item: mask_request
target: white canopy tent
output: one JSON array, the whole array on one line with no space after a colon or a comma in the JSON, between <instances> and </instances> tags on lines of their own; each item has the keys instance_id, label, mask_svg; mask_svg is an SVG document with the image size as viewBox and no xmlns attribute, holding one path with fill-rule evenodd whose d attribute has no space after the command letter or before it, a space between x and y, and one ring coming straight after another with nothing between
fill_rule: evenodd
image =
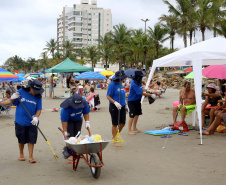
<instances>
[{"instance_id":1,"label":"white canopy tent","mask_svg":"<svg viewBox=\"0 0 226 185\"><path fill-rule=\"evenodd\" d=\"M148 80L146 84L146 88L148 88L156 67L160 67L181 66L193 66L194 78L195 87L196 101L199 124L200 132L201 145L202 143L202 129L201 110L201 106L202 78L202 65L219 65L226 64L226 40L225 38L217 37L218 38L213 38L193 45L175 52L163 57L156 60L154 60L152 68L150 72ZM143 97L142 100L143 102Z\"/></svg>"}]
</instances>

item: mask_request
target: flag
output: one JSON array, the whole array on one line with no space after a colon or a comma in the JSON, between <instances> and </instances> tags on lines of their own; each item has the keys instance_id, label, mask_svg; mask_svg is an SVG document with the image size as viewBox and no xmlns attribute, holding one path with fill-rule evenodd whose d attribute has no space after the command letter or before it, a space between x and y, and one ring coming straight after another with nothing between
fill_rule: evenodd
<instances>
[{"instance_id":1,"label":"flag","mask_svg":"<svg viewBox=\"0 0 226 185\"><path fill-rule=\"evenodd\" d=\"M15 74L19 74L20 73L16 70L15 69Z\"/></svg>"}]
</instances>

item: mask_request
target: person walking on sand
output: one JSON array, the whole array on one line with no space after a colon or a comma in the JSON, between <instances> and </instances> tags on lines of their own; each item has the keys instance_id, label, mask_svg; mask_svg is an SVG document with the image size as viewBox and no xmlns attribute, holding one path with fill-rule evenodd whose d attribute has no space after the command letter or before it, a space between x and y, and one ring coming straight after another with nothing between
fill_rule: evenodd
<instances>
[{"instance_id":1,"label":"person walking on sand","mask_svg":"<svg viewBox=\"0 0 226 185\"><path fill-rule=\"evenodd\" d=\"M36 144L37 138L37 126L39 122L39 117L41 113L42 107L42 98L41 94L45 91L43 90L41 82L36 79L34 80L29 80L28 84L26 88L23 87L11 96L11 103L12 103L16 106L15 121L15 129L16 137L18 138L19 148L20 154L18 159L21 161L25 161L26 160L24 154L24 145L28 143L29 161L31 163L36 163L36 161L33 157L34 144ZM29 113L29 114L28 114L22 105L26 106L25 107ZM32 120L29 115L33 116ZM20 100L23 104L23 105L20 103Z\"/></svg>"},{"instance_id":2,"label":"person walking on sand","mask_svg":"<svg viewBox=\"0 0 226 185\"><path fill-rule=\"evenodd\" d=\"M49 79L49 96L52 100L53 96L52 98L53 88L53 82L54 84L53 79L54 75L53 73Z\"/></svg>"},{"instance_id":3,"label":"person walking on sand","mask_svg":"<svg viewBox=\"0 0 226 185\"><path fill-rule=\"evenodd\" d=\"M140 115L142 115L141 102L142 95L147 96L151 96L151 94L145 93L143 92L142 81L143 76L145 76L143 72L141 71L135 71L135 75L134 76L131 84L130 91L128 98L129 115L128 130L128 134L131 135L135 135L137 134L133 132L140 132L142 131L137 128L137 122ZM132 129L133 126L133 131Z\"/></svg>"},{"instance_id":4,"label":"person walking on sand","mask_svg":"<svg viewBox=\"0 0 226 185\"><path fill-rule=\"evenodd\" d=\"M123 88L122 83L120 83L120 78L121 78L123 82L125 78L127 78L123 70L120 70L115 73L115 77L113 78L113 82L111 82L108 88L107 93L107 98L109 101L109 111L111 115L112 125L112 137L113 139L116 137L118 129L120 133L121 131L125 125L126 121L126 107L125 109L126 103L125 92ZM114 145L116 146L120 146L119 144L115 142ZM120 94L120 101L119 98L119 92ZM119 125L119 128L116 127ZM119 113L120 110L120 115Z\"/></svg>"},{"instance_id":5,"label":"person walking on sand","mask_svg":"<svg viewBox=\"0 0 226 185\"><path fill-rule=\"evenodd\" d=\"M73 97L68 98L60 104L61 110L61 119L63 130L65 134L65 136L71 137L75 137L79 131L81 131L82 126L83 118L84 117L86 124L85 126L87 129L90 128L89 115L90 110L88 104L85 99L80 96L79 94L75 93L74 93ZM68 148L66 146L63 152L64 157L68 159L69 160L73 160L72 151Z\"/></svg>"}]
</instances>

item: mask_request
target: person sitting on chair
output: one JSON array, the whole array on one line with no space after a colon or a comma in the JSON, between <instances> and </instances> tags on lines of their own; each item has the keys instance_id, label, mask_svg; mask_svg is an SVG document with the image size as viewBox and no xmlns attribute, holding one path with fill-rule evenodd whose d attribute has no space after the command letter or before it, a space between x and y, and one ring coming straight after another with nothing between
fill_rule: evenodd
<instances>
[{"instance_id":1,"label":"person sitting on chair","mask_svg":"<svg viewBox=\"0 0 226 185\"><path fill-rule=\"evenodd\" d=\"M179 95L179 99L180 105L174 107L173 110L173 120L175 124L176 122L178 113L181 113L181 118L182 124L186 124L185 119L186 115L190 114L191 112L195 110L196 106L195 91L195 90L191 88L190 82L185 82L184 87L180 92Z\"/></svg>"},{"instance_id":2,"label":"person sitting on chair","mask_svg":"<svg viewBox=\"0 0 226 185\"><path fill-rule=\"evenodd\" d=\"M219 106L218 111L215 111L216 115L216 117L214 121L213 121L211 125L209 125L207 129L202 131L202 134L205 135L213 135L215 131L220 124L225 125L226 123L226 103L224 103L220 108Z\"/></svg>"},{"instance_id":3,"label":"person sitting on chair","mask_svg":"<svg viewBox=\"0 0 226 185\"><path fill-rule=\"evenodd\" d=\"M203 97L204 96L206 97L205 101L202 105L202 127L205 127L205 115L209 115L210 117L210 121L208 127L211 125L215 118L215 113L214 115L215 109L216 108L213 108L207 109L207 105L210 104L211 107L217 106L218 102L218 101L222 99L221 96L221 94L217 90L215 84L211 83L207 86L208 93L203 93Z\"/></svg>"},{"instance_id":4,"label":"person sitting on chair","mask_svg":"<svg viewBox=\"0 0 226 185\"><path fill-rule=\"evenodd\" d=\"M10 99L11 95L10 96L11 92L12 91L8 90L6 92L6 97L1 101L0 102L0 110L6 110L9 106L11 103Z\"/></svg>"}]
</instances>

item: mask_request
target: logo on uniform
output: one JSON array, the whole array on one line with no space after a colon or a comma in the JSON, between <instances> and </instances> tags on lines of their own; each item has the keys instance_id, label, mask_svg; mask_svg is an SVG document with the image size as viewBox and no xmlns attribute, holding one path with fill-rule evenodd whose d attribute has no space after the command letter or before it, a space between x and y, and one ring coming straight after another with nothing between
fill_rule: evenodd
<instances>
[{"instance_id":1,"label":"logo on uniform","mask_svg":"<svg viewBox=\"0 0 226 185\"><path fill-rule=\"evenodd\" d=\"M74 101L76 105L77 104L80 104L82 102L80 101L76 101L78 100Z\"/></svg>"},{"instance_id":2,"label":"logo on uniform","mask_svg":"<svg viewBox=\"0 0 226 185\"><path fill-rule=\"evenodd\" d=\"M25 100L25 98L23 98L22 97L21 102L24 102Z\"/></svg>"}]
</instances>

